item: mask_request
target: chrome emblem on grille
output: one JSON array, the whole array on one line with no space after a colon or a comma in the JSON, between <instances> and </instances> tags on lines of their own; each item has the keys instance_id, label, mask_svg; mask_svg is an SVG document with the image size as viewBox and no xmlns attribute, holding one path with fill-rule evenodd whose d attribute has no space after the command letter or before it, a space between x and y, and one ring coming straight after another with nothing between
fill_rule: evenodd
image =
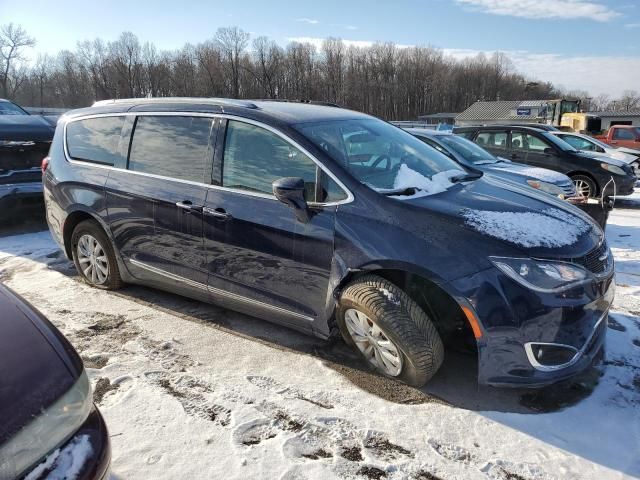
<instances>
[{"instance_id":1,"label":"chrome emblem on grille","mask_svg":"<svg viewBox=\"0 0 640 480\"><path fill-rule=\"evenodd\" d=\"M603 253L604 254L599 257L598 258L599 261L603 261L607 259L609 255L608 249Z\"/></svg>"}]
</instances>

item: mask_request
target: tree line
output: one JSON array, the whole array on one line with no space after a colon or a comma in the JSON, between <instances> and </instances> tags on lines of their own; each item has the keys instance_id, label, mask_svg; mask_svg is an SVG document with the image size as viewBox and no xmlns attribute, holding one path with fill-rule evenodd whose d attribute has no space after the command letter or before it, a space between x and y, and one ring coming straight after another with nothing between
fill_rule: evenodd
<instances>
[{"instance_id":1,"label":"tree line","mask_svg":"<svg viewBox=\"0 0 640 480\"><path fill-rule=\"evenodd\" d=\"M35 45L35 40L20 26L10 24L0 27L0 95L28 106L76 108L90 105L97 100L112 98L175 96L291 99L330 102L391 120L415 118L420 115L438 112L460 112L477 100L543 99L557 97L563 94L549 82L533 82L514 70L509 58L501 52L457 60L432 47L401 48L392 43L378 43L368 47L356 47L334 38L325 39L318 48L312 44L293 42L283 47L267 37L250 38L248 33L237 27L219 28L211 38L195 45L187 44L176 50L160 51L150 42L142 42L131 32L123 32L117 40L109 42L99 39L79 42L75 50L64 50L55 55L40 55L35 62L26 60L25 53Z\"/></svg>"}]
</instances>

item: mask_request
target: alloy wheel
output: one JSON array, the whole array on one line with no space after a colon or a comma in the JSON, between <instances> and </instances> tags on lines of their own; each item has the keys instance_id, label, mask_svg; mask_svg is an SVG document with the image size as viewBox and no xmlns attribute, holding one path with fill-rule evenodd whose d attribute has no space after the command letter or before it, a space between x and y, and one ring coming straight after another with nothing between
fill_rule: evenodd
<instances>
[{"instance_id":1,"label":"alloy wheel","mask_svg":"<svg viewBox=\"0 0 640 480\"><path fill-rule=\"evenodd\" d=\"M577 179L573 181L576 188L577 193L581 196L586 197L590 197L592 192L591 191L591 187L587 181L581 179Z\"/></svg>"},{"instance_id":2,"label":"alloy wheel","mask_svg":"<svg viewBox=\"0 0 640 480\"><path fill-rule=\"evenodd\" d=\"M352 308L345 311L345 324L350 335L355 344L365 357L372 365L381 370L388 375L394 377L398 376L402 370L402 356L399 350L396 346L384 333L372 319L362 312Z\"/></svg>"},{"instance_id":3,"label":"alloy wheel","mask_svg":"<svg viewBox=\"0 0 640 480\"><path fill-rule=\"evenodd\" d=\"M105 250L95 237L89 234L85 234L80 237L77 246L77 254L78 262L83 273L86 278L96 285L104 284L107 280L109 272L109 268L107 256Z\"/></svg>"}]
</instances>

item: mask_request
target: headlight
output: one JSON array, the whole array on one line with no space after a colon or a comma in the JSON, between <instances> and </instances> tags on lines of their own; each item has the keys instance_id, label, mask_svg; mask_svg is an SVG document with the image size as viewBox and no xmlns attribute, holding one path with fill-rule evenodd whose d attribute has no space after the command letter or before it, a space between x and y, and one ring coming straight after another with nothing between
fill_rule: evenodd
<instances>
[{"instance_id":1,"label":"headlight","mask_svg":"<svg viewBox=\"0 0 640 480\"><path fill-rule=\"evenodd\" d=\"M496 257L490 257L490 259L496 267L508 276L525 287L542 292L559 292L583 282L589 278L587 272L582 268L571 263L536 260L524 258Z\"/></svg>"},{"instance_id":2,"label":"headlight","mask_svg":"<svg viewBox=\"0 0 640 480\"><path fill-rule=\"evenodd\" d=\"M90 384L85 371L71 388L71 389L45 410L41 412L29 423L0 447L0 478L21 478L25 471L67 440L85 422L92 408L92 398Z\"/></svg>"},{"instance_id":3,"label":"headlight","mask_svg":"<svg viewBox=\"0 0 640 480\"><path fill-rule=\"evenodd\" d=\"M626 173L622 168L612 165L605 163L601 163L600 166L605 170L613 174L620 175L624 176Z\"/></svg>"},{"instance_id":4,"label":"headlight","mask_svg":"<svg viewBox=\"0 0 640 480\"><path fill-rule=\"evenodd\" d=\"M545 182L537 180L527 179L527 184L534 188L550 194L555 196L564 195L564 191L559 187L550 183Z\"/></svg>"}]
</instances>

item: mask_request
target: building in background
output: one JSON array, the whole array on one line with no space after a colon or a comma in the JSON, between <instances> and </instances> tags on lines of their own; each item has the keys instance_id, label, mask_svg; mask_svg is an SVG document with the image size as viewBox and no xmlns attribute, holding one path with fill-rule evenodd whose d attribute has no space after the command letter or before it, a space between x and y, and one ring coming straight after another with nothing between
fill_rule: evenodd
<instances>
[{"instance_id":1,"label":"building in background","mask_svg":"<svg viewBox=\"0 0 640 480\"><path fill-rule=\"evenodd\" d=\"M601 130L607 130L614 125L623 125L640 126L640 110L631 110L629 111L607 111L589 112L588 115L598 116L601 120Z\"/></svg>"},{"instance_id":2,"label":"building in background","mask_svg":"<svg viewBox=\"0 0 640 480\"><path fill-rule=\"evenodd\" d=\"M548 101L550 100L532 100L522 101L516 100L514 101L477 101L455 117L455 124L458 126L464 126L488 124L536 123L544 123Z\"/></svg>"}]
</instances>

